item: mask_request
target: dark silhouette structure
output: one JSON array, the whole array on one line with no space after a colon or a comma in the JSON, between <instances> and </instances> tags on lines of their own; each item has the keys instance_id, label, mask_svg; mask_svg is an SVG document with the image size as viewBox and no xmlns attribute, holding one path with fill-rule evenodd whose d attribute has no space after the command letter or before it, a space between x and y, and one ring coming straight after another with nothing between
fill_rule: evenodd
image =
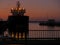
<instances>
[{"instance_id":1,"label":"dark silhouette structure","mask_svg":"<svg viewBox=\"0 0 60 45\"><path fill-rule=\"evenodd\" d=\"M19 39L19 33L21 36L21 38L27 38L27 36L29 29L29 24L28 26L29 21L29 17L28 16L24 16L25 10L25 9L20 7L20 4L18 0L17 4L17 8L16 9L12 8L11 10L12 16L9 16L8 19L8 29L10 33L10 34L14 33L14 38L16 35L16 33Z\"/></svg>"},{"instance_id":2,"label":"dark silhouette structure","mask_svg":"<svg viewBox=\"0 0 60 45\"><path fill-rule=\"evenodd\" d=\"M20 7L20 4L18 0L17 5L18 6L14 9L13 7L11 10L12 15L17 16L17 15L20 16L24 16L25 11L26 13L25 9Z\"/></svg>"},{"instance_id":3,"label":"dark silhouette structure","mask_svg":"<svg viewBox=\"0 0 60 45\"><path fill-rule=\"evenodd\" d=\"M7 21L5 21L1 20L0 23L0 36L7 28Z\"/></svg>"},{"instance_id":4,"label":"dark silhouette structure","mask_svg":"<svg viewBox=\"0 0 60 45\"><path fill-rule=\"evenodd\" d=\"M40 25L51 26L59 26L60 28L60 22L56 22L54 19L50 19L47 21L43 21L38 24Z\"/></svg>"},{"instance_id":5,"label":"dark silhouette structure","mask_svg":"<svg viewBox=\"0 0 60 45\"><path fill-rule=\"evenodd\" d=\"M24 13L26 12L25 9L20 7L20 4L18 0L17 5L17 7L16 8L12 8L11 10L12 16L8 16L8 20L6 21L0 20L0 35L4 33L4 31L6 31L8 29L10 36L11 37L18 39L26 39L28 35L29 27L29 16L25 16Z\"/></svg>"}]
</instances>

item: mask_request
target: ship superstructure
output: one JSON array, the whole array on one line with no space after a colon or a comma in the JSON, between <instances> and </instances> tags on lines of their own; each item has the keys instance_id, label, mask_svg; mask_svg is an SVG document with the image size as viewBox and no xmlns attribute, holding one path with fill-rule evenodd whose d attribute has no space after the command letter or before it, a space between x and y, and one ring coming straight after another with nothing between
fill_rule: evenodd
<instances>
[{"instance_id":1,"label":"ship superstructure","mask_svg":"<svg viewBox=\"0 0 60 45\"><path fill-rule=\"evenodd\" d=\"M17 1L17 5L16 8L12 8L11 10L12 16L9 16L8 19L8 29L11 35L11 37L13 33L14 36L13 37L14 37L21 38L19 37L23 38L23 37L26 38L27 38L27 36L29 28L29 16L27 16L23 15L27 12L26 11L23 7L22 9L19 1ZM16 35L17 35L18 36L16 36ZM19 36L19 35L20 35L21 36Z\"/></svg>"},{"instance_id":2,"label":"ship superstructure","mask_svg":"<svg viewBox=\"0 0 60 45\"><path fill-rule=\"evenodd\" d=\"M12 8L11 11L12 15L17 16L24 16L25 11L26 13L25 9L20 7L20 2L18 0L17 5L17 7L16 8Z\"/></svg>"}]
</instances>

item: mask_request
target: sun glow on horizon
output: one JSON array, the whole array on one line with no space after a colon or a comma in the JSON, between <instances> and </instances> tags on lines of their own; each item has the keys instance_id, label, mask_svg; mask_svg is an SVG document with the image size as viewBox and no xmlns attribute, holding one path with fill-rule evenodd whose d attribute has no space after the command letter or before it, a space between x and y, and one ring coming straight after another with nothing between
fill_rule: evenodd
<instances>
[{"instance_id":1,"label":"sun glow on horizon","mask_svg":"<svg viewBox=\"0 0 60 45\"><path fill-rule=\"evenodd\" d=\"M59 0L54 0L52 1L52 0L50 0L48 1L48 0L43 0L43 1L42 0L38 0L36 1L36 0L9 0L9 1L6 0L7 1L3 0L2 0L0 5L2 6L0 7L0 17L4 19L7 19L10 14L10 8L14 7L13 8L16 6L15 4L16 4L16 1L20 1L22 7L25 7L23 9L25 8L26 9L26 15L28 15L30 17L30 20L43 20L44 19L44 20L47 19L47 16L46 13L48 13L48 15L49 17L48 18L53 18L57 20L59 20L60 17L60 8L59 7L60 7L60 3L59 3L60 1ZM44 18L45 18L45 19Z\"/></svg>"}]
</instances>

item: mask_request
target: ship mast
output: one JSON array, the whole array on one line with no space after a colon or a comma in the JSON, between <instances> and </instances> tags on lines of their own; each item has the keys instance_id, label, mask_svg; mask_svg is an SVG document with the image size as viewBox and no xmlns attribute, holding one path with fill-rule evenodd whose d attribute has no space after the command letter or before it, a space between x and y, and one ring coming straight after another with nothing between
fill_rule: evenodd
<instances>
[{"instance_id":1,"label":"ship mast","mask_svg":"<svg viewBox=\"0 0 60 45\"><path fill-rule=\"evenodd\" d=\"M11 11L12 15L17 16L24 16L25 11L26 13L25 9L20 7L20 3L21 2L17 1L17 7L16 8L12 8Z\"/></svg>"},{"instance_id":2,"label":"ship mast","mask_svg":"<svg viewBox=\"0 0 60 45\"><path fill-rule=\"evenodd\" d=\"M18 0L17 4L17 8L19 11L20 6L20 2Z\"/></svg>"}]
</instances>

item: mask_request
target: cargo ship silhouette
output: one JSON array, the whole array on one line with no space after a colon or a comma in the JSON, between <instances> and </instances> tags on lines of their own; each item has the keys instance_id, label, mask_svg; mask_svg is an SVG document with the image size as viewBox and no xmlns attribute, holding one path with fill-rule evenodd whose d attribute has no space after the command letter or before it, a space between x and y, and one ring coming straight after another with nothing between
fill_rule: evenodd
<instances>
[{"instance_id":1,"label":"cargo ship silhouette","mask_svg":"<svg viewBox=\"0 0 60 45\"><path fill-rule=\"evenodd\" d=\"M48 19L48 21L42 21L38 24L40 25L47 26L60 26L60 22L57 22L53 19Z\"/></svg>"}]
</instances>

